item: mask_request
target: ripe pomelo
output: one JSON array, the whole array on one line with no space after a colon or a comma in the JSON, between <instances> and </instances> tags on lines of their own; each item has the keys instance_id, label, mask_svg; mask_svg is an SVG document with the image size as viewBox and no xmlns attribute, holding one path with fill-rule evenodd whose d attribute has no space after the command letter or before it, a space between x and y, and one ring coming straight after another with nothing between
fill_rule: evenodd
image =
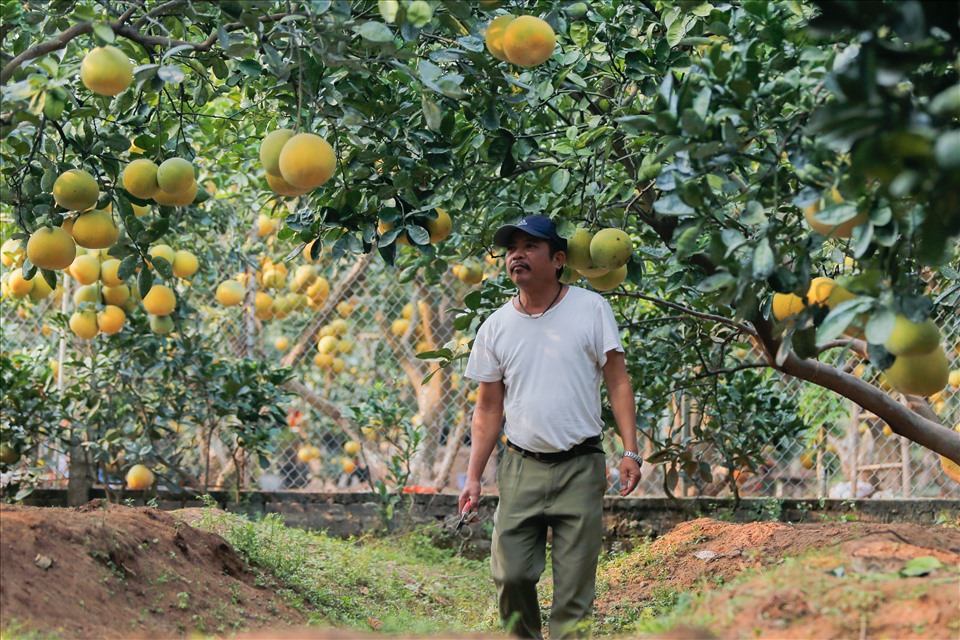
<instances>
[{"instance_id":1,"label":"ripe pomelo","mask_svg":"<svg viewBox=\"0 0 960 640\"><path fill-rule=\"evenodd\" d=\"M556 43L556 37L553 30L547 22L534 16L525 15L517 18L509 23L504 32L502 42L503 52L511 63L526 67L536 66L544 62L552 56Z\"/></svg>"},{"instance_id":2,"label":"ripe pomelo","mask_svg":"<svg viewBox=\"0 0 960 640\"><path fill-rule=\"evenodd\" d=\"M566 262L571 268L576 270L587 269L592 266L592 259L590 253L590 247L594 234L582 227L578 227L571 238L567 240Z\"/></svg>"},{"instance_id":3,"label":"ripe pomelo","mask_svg":"<svg viewBox=\"0 0 960 640\"><path fill-rule=\"evenodd\" d=\"M608 291L614 289L618 286L625 280L627 273L627 268L625 264L619 267L611 270L606 274L596 277L588 277L587 280L590 285L598 291Z\"/></svg>"},{"instance_id":4,"label":"ripe pomelo","mask_svg":"<svg viewBox=\"0 0 960 640\"><path fill-rule=\"evenodd\" d=\"M101 265L97 257L88 254L76 256L73 262L66 271L70 275L79 283L83 285L91 285L99 280Z\"/></svg>"},{"instance_id":5,"label":"ripe pomelo","mask_svg":"<svg viewBox=\"0 0 960 640\"><path fill-rule=\"evenodd\" d=\"M159 190L170 196L180 195L192 188L196 181L195 171L191 162L183 158L176 157L165 160L157 169L157 181Z\"/></svg>"},{"instance_id":6,"label":"ripe pomelo","mask_svg":"<svg viewBox=\"0 0 960 640\"><path fill-rule=\"evenodd\" d=\"M126 304L131 298L131 291L129 286L125 284L118 284L120 285L106 286L102 287L101 294L104 302L110 305L119 306Z\"/></svg>"},{"instance_id":7,"label":"ripe pomelo","mask_svg":"<svg viewBox=\"0 0 960 640\"><path fill-rule=\"evenodd\" d=\"M901 393L924 396L932 395L946 387L949 375L949 363L942 349L938 346L935 350L927 354L914 356L898 356L891 367L884 371L884 376L895 389Z\"/></svg>"},{"instance_id":8,"label":"ripe pomelo","mask_svg":"<svg viewBox=\"0 0 960 640\"><path fill-rule=\"evenodd\" d=\"M235 280L225 280L219 284L216 290L216 297L219 303L225 306L236 306L242 302L245 294L245 289L242 283Z\"/></svg>"},{"instance_id":9,"label":"ripe pomelo","mask_svg":"<svg viewBox=\"0 0 960 640\"><path fill-rule=\"evenodd\" d=\"M31 280L34 284L29 294L31 299L37 301L44 299L51 294L53 290L42 275L38 271Z\"/></svg>"},{"instance_id":10,"label":"ripe pomelo","mask_svg":"<svg viewBox=\"0 0 960 640\"><path fill-rule=\"evenodd\" d=\"M195 274L199 268L199 262L196 256L191 252L184 250L178 250L175 254L172 265L174 275L179 278L188 278Z\"/></svg>"},{"instance_id":11,"label":"ripe pomelo","mask_svg":"<svg viewBox=\"0 0 960 640\"><path fill-rule=\"evenodd\" d=\"M121 284L124 282L118 276L118 271L121 263L119 259L111 258L102 262L100 266L100 282L107 286L116 286Z\"/></svg>"},{"instance_id":12,"label":"ripe pomelo","mask_svg":"<svg viewBox=\"0 0 960 640\"><path fill-rule=\"evenodd\" d=\"M832 292L835 287L835 282L832 278L826 277L817 277L812 280L806 296L808 304L817 304L823 306L829 306L828 301Z\"/></svg>"},{"instance_id":13,"label":"ripe pomelo","mask_svg":"<svg viewBox=\"0 0 960 640\"><path fill-rule=\"evenodd\" d=\"M804 308L803 299L792 293L775 293L773 298L772 311L775 319L782 321L791 316L800 313Z\"/></svg>"},{"instance_id":14,"label":"ripe pomelo","mask_svg":"<svg viewBox=\"0 0 960 640\"><path fill-rule=\"evenodd\" d=\"M119 238L120 231L111 214L101 210L91 210L78 216L75 220L71 231L71 235L78 245L90 249L104 249L113 246Z\"/></svg>"},{"instance_id":15,"label":"ripe pomelo","mask_svg":"<svg viewBox=\"0 0 960 640\"><path fill-rule=\"evenodd\" d=\"M24 260L25 254L19 239L9 238L0 245L0 263L7 267L11 267L20 266Z\"/></svg>"},{"instance_id":16,"label":"ripe pomelo","mask_svg":"<svg viewBox=\"0 0 960 640\"><path fill-rule=\"evenodd\" d=\"M503 49L503 41L504 33L508 25L517 18L515 16L509 14L499 16L490 21L487 27L485 38L486 49L497 59L506 62L508 59Z\"/></svg>"},{"instance_id":17,"label":"ripe pomelo","mask_svg":"<svg viewBox=\"0 0 960 640\"><path fill-rule=\"evenodd\" d=\"M161 189L154 195L153 200L158 204L164 206L188 206L195 201L199 190L199 185L194 181L189 188L179 194L170 194Z\"/></svg>"},{"instance_id":18,"label":"ripe pomelo","mask_svg":"<svg viewBox=\"0 0 960 640\"><path fill-rule=\"evenodd\" d=\"M113 335L122 330L126 319L126 315L120 307L111 304L104 307L105 308L97 313L97 324L100 332L109 335Z\"/></svg>"},{"instance_id":19,"label":"ripe pomelo","mask_svg":"<svg viewBox=\"0 0 960 640\"><path fill-rule=\"evenodd\" d=\"M282 178L292 186L305 189L312 189L320 186L329 180L334 174L336 167L336 157L333 147L325 140L319 136L311 133L299 133L290 138L283 147L279 157L279 166Z\"/></svg>"},{"instance_id":20,"label":"ripe pomelo","mask_svg":"<svg viewBox=\"0 0 960 640\"><path fill-rule=\"evenodd\" d=\"M940 343L940 330L931 318L919 323L912 322L905 315L897 314L895 319L894 329L884 344L885 350L897 356L914 356L927 354L938 348Z\"/></svg>"},{"instance_id":21,"label":"ripe pomelo","mask_svg":"<svg viewBox=\"0 0 960 640\"><path fill-rule=\"evenodd\" d=\"M158 178L158 166L150 160L145 158L141 158L132 161L124 168L122 179L123 186L129 193L138 198L151 200L160 189Z\"/></svg>"},{"instance_id":22,"label":"ripe pomelo","mask_svg":"<svg viewBox=\"0 0 960 640\"><path fill-rule=\"evenodd\" d=\"M24 277L22 272L22 268L18 267L11 272L7 284L9 288L10 294L17 298L23 298L31 292L35 284L34 280L29 280Z\"/></svg>"},{"instance_id":23,"label":"ripe pomelo","mask_svg":"<svg viewBox=\"0 0 960 640\"><path fill-rule=\"evenodd\" d=\"M428 220L425 225L430 237L430 243L433 244L442 241L447 238L452 231L452 220L448 213L443 209L439 207L435 209L438 215L436 219Z\"/></svg>"},{"instance_id":24,"label":"ripe pomelo","mask_svg":"<svg viewBox=\"0 0 960 640\"><path fill-rule=\"evenodd\" d=\"M90 340L98 335L99 330L96 313L90 309L75 311L71 316L68 323L69 327L74 334L84 340Z\"/></svg>"},{"instance_id":25,"label":"ripe pomelo","mask_svg":"<svg viewBox=\"0 0 960 640\"><path fill-rule=\"evenodd\" d=\"M126 54L116 47L108 45L101 47L96 47L85 55L80 68L81 81L89 90L100 95L109 96L115 96L129 87L133 79L133 68Z\"/></svg>"},{"instance_id":26,"label":"ripe pomelo","mask_svg":"<svg viewBox=\"0 0 960 640\"><path fill-rule=\"evenodd\" d=\"M266 178L268 185L273 192L281 196L288 197L298 197L307 193L311 190L309 189L295 187L284 180L282 176L277 176L267 173ZM262 237L269 234L270 230L260 236Z\"/></svg>"},{"instance_id":27,"label":"ripe pomelo","mask_svg":"<svg viewBox=\"0 0 960 640\"><path fill-rule=\"evenodd\" d=\"M95 205L99 197L99 187L95 178L86 171L79 169L71 169L61 174L54 183L52 191L54 199L58 205L69 211L85 211Z\"/></svg>"},{"instance_id":28,"label":"ripe pomelo","mask_svg":"<svg viewBox=\"0 0 960 640\"><path fill-rule=\"evenodd\" d=\"M71 265L76 256L76 243L68 232L59 227L40 227L30 237L27 244L26 254L32 263L41 269L58 270L65 269Z\"/></svg>"},{"instance_id":29,"label":"ripe pomelo","mask_svg":"<svg viewBox=\"0 0 960 640\"><path fill-rule=\"evenodd\" d=\"M289 139L295 135L294 131L289 129L278 129L269 133L263 139L259 151L259 157L268 175L276 177L280 177L279 157L283 147Z\"/></svg>"},{"instance_id":30,"label":"ripe pomelo","mask_svg":"<svg viewBox=\"0 0 960 640\"><path fill-rule=\"evenodd\" d=\"M592 239L589 246L590 256L593 264L596 268L618 269L626 264L629 260L633 249L631 240L628 234L619 229L607 228L596 233Z\"/></svg>"},{"instance_id":31,"label":"ripe pomelo","mask_svg":"<svg viewBox=\"0 0 960 640\"><path fill-rule=\"evenodd\" d=\"M147 312L155 315L164 316L168 315L174 311L176 307L176 297L174 291L166 285L158 284L154 284L146 295L143 296L142 305Z\"/></svg>"},{"instance_id":32,"label":"ripe pomelo","mask_svg":"<svg viewBox=\"0 0 960 640\"><path fill-rule=\"evenodd\" d=\"M132 490L144 490L153 485L154 479L154 475L151 470L141 464L137 464L130 468L126 475L126 479L127 487Z\"/></svg>"}]
</instances>

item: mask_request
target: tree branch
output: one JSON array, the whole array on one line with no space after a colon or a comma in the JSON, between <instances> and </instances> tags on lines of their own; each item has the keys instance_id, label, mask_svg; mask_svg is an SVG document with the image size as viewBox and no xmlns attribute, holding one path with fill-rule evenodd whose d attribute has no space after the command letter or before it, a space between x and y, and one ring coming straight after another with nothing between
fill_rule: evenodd
<instances>
[{"instance_id":1,"label":"tree branch","mask_svg":"<svg viewBox=\"0 0 960 640\"><path fill-rule=\"evenodd\" d=\"M643 299L681 312L684 314L719 323L734 327L747 334L753 336L757 336L756 330L750 325L738 322L727 317L711 314L696 311L673 302L667 301L659 298L638 293L632 293L620 292L612 295L624 297Z\"/></svg>"}]
</instances>

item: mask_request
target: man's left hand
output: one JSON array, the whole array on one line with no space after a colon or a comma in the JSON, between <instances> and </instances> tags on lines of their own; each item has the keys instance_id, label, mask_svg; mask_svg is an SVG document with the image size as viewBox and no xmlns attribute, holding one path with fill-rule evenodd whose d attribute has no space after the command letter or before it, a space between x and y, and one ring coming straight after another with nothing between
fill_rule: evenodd
<instances>
[{"instance_id":1,"label":"man's left hand","mask_svg":"<svg viewBox=\"0 0 960 640\"><path fill-rule=\"evenodd\" d=\"M636 460L624 457L620 464L620 471L621 487L620 496L628 496L638 485L641 478L641 472L639 464Z\"/></svg>"}]
</instances>

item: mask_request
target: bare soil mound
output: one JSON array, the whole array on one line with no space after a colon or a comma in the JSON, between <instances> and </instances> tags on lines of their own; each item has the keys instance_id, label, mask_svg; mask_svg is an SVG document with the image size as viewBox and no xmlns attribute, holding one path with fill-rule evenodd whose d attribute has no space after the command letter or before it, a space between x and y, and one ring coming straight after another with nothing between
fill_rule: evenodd
<instances>
[{"instance_id":1,"label":"bare soil mound","mask_svg":"<svg viewBox=\"0 0 960 640\"><path fill-rule=\"evenodd\" d=\"M304 617L275 594L269 585L257 585L256 577L221 536L192 527L174 514L154 509L107 505L96 501L77 509L41 508L0 505L0 624L54 632L68 638L172 637L196 630L207 633L229 633L236 630L305 623Z\"/></svg>"},{"instance_id":2,"label":"bare soil mound","mask_svg":"<svg viewBox=\"0 0 960 640\"><path fill-rule=\"evenodd\" d=\"M734 589L716 593L692 613L712 621L709 630L687 630L682 637L763 638L916 638L931 639L960 637L960 533L955 527L845 522L792 525L774 522L735 524L703 518L681 524L657 540L635 562L620 562L607 574L610 588L597 599L598 617L620 615L640 603L655 600L665 589L692 592L713 591L746 571L755 576ZM902 570L915 558L935 558L942 566L919 577ZM804 559L803 553L818 551Z\"/></svg>"}]
</instances>

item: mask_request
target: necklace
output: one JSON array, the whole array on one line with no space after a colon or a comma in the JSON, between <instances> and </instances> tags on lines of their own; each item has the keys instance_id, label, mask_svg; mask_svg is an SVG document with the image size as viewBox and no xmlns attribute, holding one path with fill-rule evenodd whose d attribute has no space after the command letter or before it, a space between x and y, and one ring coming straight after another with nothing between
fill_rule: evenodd
<instances>
[{"instance_id":1,"label":"necklace","mask_svg":"<svg viewBox=\"0 0 960 640\"><path fill-rule=\"evenodd\" d=\"M560 282L557 294L555 296L548 306L540 313L533 314L528 311L523 304L519 293L517 296L517 301L522 311L532 319L539 319L556 303L563 290L563 284Z\"/></svg>"}]
</instances>

